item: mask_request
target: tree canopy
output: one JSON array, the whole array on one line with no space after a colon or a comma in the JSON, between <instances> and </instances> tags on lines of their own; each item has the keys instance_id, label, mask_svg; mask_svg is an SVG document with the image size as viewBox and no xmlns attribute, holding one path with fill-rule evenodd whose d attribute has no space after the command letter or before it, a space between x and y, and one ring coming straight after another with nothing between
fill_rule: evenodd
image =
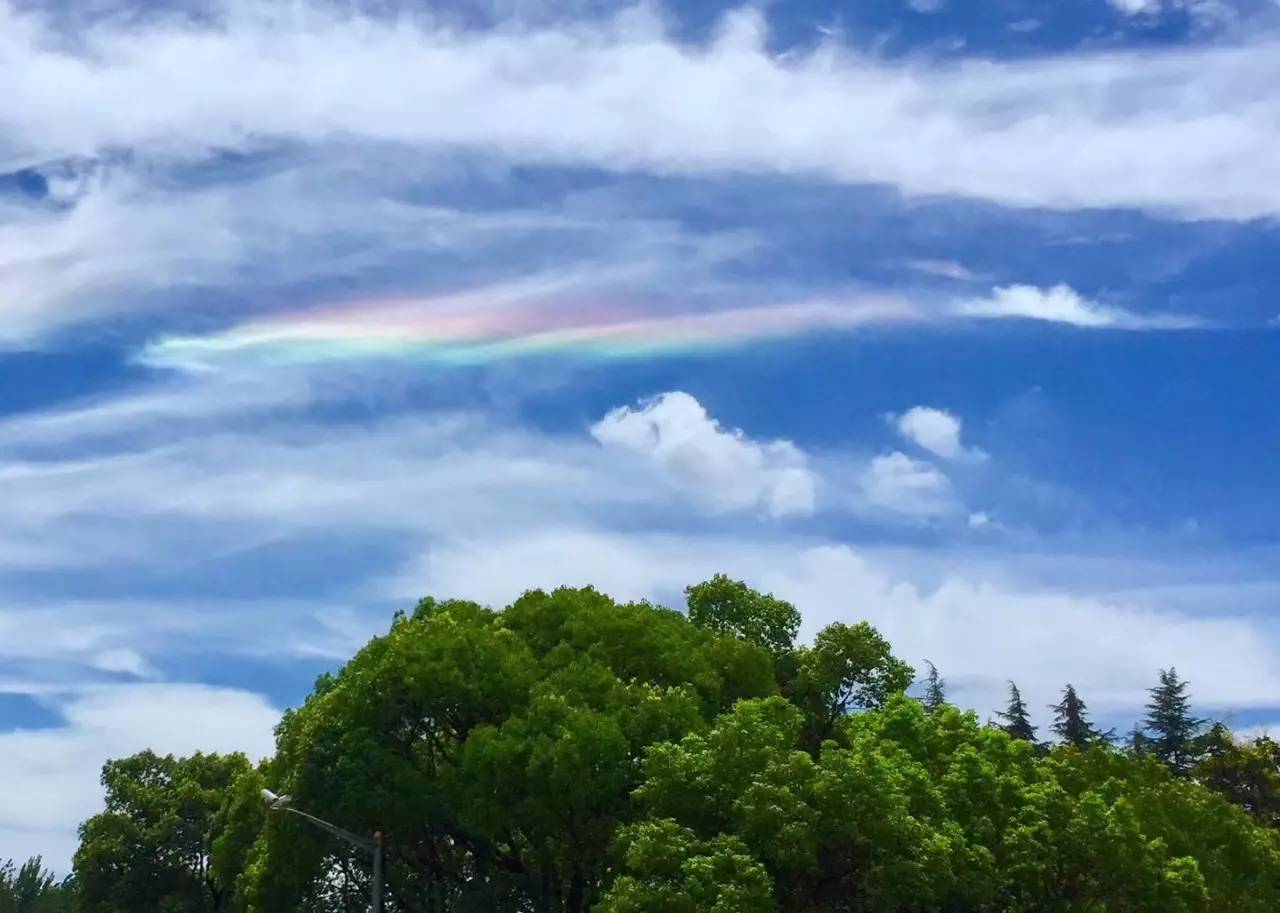
<instances>
[{"instance_id":1,"label":"tree canopy","mask_svg":"<svg viewBox=\"0 0 1280 913\"><path fill-rule=\"evenodd\" d=\"M1097 739L1071 739L1049 751L1036 743L1025 703L1013 684L1003 727L983 725L972 712L907 697L915 673L867 623L833 624L800 646L793 607L721 576L689 589L689 614L640 603L619 603L590 588L528 592L500 612L469 602L425 599L316 687L278 726L275 755L256 768L240 756L159 757L145 753L106 765L106 809L84 824L75 870L82 912L351 913L368 908L372 870L367 855L294 815L269 812L259 796L264 786L355 834L385 834L387 909L396 913L982 913L1042 911L1128 913L1259 913L1280 908L1275 752L1221 736L1187 774L1157 757L1124 753Z\"/></svg>"},{"instance_id":2,"label":"tree canopy","mask_svg":"<svg viewBox=\"0 0 1280 913\"><path fill-rule=\"evenodd\" d=\"M72 879L57 881L54 875L46 869L40 856L33 856L19 866L11 859L0 864L0 913L72 913L76 886Z\"/></svg>"}]
</instances>

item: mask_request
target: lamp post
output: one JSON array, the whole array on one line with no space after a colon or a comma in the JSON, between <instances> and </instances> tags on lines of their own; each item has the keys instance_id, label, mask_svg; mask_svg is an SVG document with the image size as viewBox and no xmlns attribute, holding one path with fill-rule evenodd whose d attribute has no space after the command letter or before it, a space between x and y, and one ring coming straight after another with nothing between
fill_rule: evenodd
<instances>
[{"instance_id":1,"label":"lamp post","mask_svg":"<svg viewBox=\"0 0 1280 913\"><path fill-rule=\"evenodd\" d=\"M380 832L375 832L371 839L360 836L298 809L292 807L290 795L280 796L267 789L263 789L260 794L271 810L287 812L303 818L346 842L372 854L372 874L371 905L372 913L382 913L383 877L383 840Z\"/></svg>"}]
</instances>

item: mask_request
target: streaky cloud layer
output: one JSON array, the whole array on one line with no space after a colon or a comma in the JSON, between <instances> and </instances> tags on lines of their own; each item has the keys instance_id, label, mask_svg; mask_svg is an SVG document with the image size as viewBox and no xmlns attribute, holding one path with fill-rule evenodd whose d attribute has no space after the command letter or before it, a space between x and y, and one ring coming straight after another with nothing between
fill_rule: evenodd
<instances>
[{"instance_id":1,"label":"streaky cloud layer","mask_svg":"<svg viewBox=\"0 0 1280 913\"><path fill-rule=\"evenodd\" d=\"M140 361L151 366L198 370L245 364L283 364L371 358L415 359L445 365L481 365L512 358L555 355L591 359L613 359L722 350L761 341L806 335L825 330L845 331L869 325L908 322L919 315L911 303L885 295L665 314L615 305L561 305L529 304L480 307L467 298L368 301L254 319L215 334L166 336L152 342L140 353Z\"/></svg>"}]
</instances>

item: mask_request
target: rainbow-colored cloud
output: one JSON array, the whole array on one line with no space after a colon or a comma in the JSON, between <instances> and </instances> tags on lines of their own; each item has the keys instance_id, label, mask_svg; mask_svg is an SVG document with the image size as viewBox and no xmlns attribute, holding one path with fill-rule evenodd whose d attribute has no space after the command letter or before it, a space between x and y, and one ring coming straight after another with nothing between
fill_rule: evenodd
<instances>
[{"instance_id":1,"label":"rainbow-colored cloud","mask_svg":"<svg viewBox=\"0 0 1280 913\"><path fill-rule=\"evenodd\" d=\"M916 315L909 304L897 298L868 296L841 301L816 301L691 312L641 313L621 307L558 306L505 302L492 308L469 297L359 302L332 308L289 313L256 319L212 335L164 337L148 345L141 358L148 364L194 370L248 363L273 364L384 357L419 359L447 365L475 365L519 357L558 353L587 358L614 359L723 349L760 341L804 335L824 330L845 331L864 325L908 320Z\"/></svg>"}]
</instances>

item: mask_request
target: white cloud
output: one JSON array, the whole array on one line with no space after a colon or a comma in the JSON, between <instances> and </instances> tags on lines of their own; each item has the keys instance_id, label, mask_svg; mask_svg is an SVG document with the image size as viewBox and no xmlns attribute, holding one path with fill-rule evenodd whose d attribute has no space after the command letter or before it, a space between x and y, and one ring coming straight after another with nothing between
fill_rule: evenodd
<instances>
[{"instance_id":1,"label":"white cloud","mask_svg":"<svg viewBox=\"0 0 1280 913\"><path fill-rule=\"evenodd\" d=\"M516 25L490 31L451 31L411 14L380 20L315 4L242 3L207 19L113 17L83 28L74 41L56 40L38 13L0 6L0 83L25 86L22 95L0 100L0 161L18 165L123 148L164 156L203 158L215 149L255 149L275 138L306 144L361 142L470 149L512 160L671 173L744 171L824 176L835 181L889 183L910 194L963 195L1018 206L1142 208L1185 215L1243 219L1280 214L1280 163L1273 154L1279 101L1267 88L1280 80L1280 53L1265 39L1242 46L1067 54L1041 59L955 63L887 62L827 43L809 56L771 56L758 13L734 12L708 48L690 48L664 33L652 15L629 11L609 21L537 29ZM238 79L209 80L209 72L237 73Z\"/></svg>"},{"instance_id":2,"label":"white cloud","mask_svg":"<svg viewBox=\"0 0 1280 913\"><path fill-rule=\"evenodd\" d=\"M1265 737L1275 740L1280 734L1280 722L1266 722L1242 727L1233 727L1233 734L1238 741L1251 741Z\"/></svg>"},{"instance_id":3,"label":"white cloud","mask_svg":"<svg viewBox=\"0 0 1280 913\"><path fill-rule=\"evenodd\" d=\"M1110 4L1118 10L1128 15L1152 14L1160 11L1162 7L1166 5L1167 0L1107 0Z\"/></svg>"},{"instance_id":4,"label":"white cloud","mask_svg":"<svg viewBox=\"0 0 1280 913\"><path fill-rule=\"evenodd\" d=\"M430 288L468 286L473 297L582 291L598 294L671 283L691 290L714 265L749 252L757 241L743 232L690 232L673 222L608 213L565 214L553 199L541 208L454 208L412 198L406 183L451 179L447 169L425 157L369 150L355 161L347 150L292 156L251 180L231 174L226 180L190 187L170 171L114 164L90 173L70 199L60 206L0 199L0 346L24 343L72 326L118 314L159 313L181 324L181 311L202 290L219 289L224 321L235 318L243 302L273 291L283 297L314 296L316 284L350 281L393 269L408 283Z\"/></svg>"},{"instance_id":5,"label":"white cloud","mask_svg":"<svg viewBox=\"0 0 1280 913\"><path fill-rule=\"evenodd\" d=\"M900 434L936 456L951 460L965 459L974 460L984 459L986 455L982 451L965 447L962 441L963 420L947 411L925 406L917 406L900 415L888 416Z\"/></svg>"},{"instance_id":6,"label":"white cloud","mask_svg":"<svg viewBox=\"0 0 1280 913\"><path fill-rule=\"evenodd\" d=\"M923 259L909 261L907 266L918 272L959 281L974 281L980 278L964 265L958 262L950 260L942 260Z\"/></svg>"},{"instance_id":7,"label":"white cloud","mask_svg":"<svg viewBox=\"0 0 1280 913\"><path fill-rule=\"evenodd\" d=\"M935 13L941 11L945 5L945 0L907 0L907 4L909 8L916 12L924 14Z\"/></svg>"},{"instance_id":8,"label":"white cloud","mask_svg":"<svg viewBox=\"0 0 1280 913\"><path fill-rule=\"evenodd\" d=\"M936 516L952 512L957 506L949 479L932 463L912 458L903 453L896 451L872 458L862 474L862 491L871 507L909 516L924 517Z\"/></svg>"},{"instance_id":9,"label":"white cloud","mask_svg":"<svg viewBox=\"0 0 1280 913\"><path fill-rule=\"evenodd\" d=\"M793 602L804 612L804 637L833 621L869 620L887 636L897 654L913 662L926 655L936 662L952 686L953 699L986 713L1003 705L1007 678L1015 678L1039 719L1067 681L1073 682L1097 713L1127 721L1137 718L1158 670L1173 665L1189 680L1196 707L1218 711L1280 706L1280 652L1270 627L1256 618L1226 614L1195 615L1133 605L1123 601L1024 584L947 562L940 580L925 584L903 569L920 563L908 557L898 569L875 553L841 545L646 534L628 535L581 528L532 530L514 537L478 538L442 543L391 585L406 598L421 591L477 598L499 606L530 586L593 585L620 598L677 602L683 586L718 572L729 573Z\"/></svg>"},{"instance_id":10,"label":"white cloud","mask_svg":"<svg viewBox=\"0 0 1280 913\"><path fill-rule=\"evenodd\" d=\"M1203 322L1196 318L1162 314L1139 314L1123 309L1101 305L1085 298L1067 285L1060 284L1046 289L1025 285L1017 285L995 288L990 297L958 302L953 309L957 316L984 319L1025 319L1059 323L1084 328L1105 328L1130 330L1151 329L1187 329L1203 326Z\"/></svg>"},{"instance_id":11,"label":"white cloud","mask_svg":"<svg viewBox=\"0 0 1280 913\"><path fill-rule=\"evenodd\" d=\"M30 605L0 605L0 690L49 699L64 722L55 729L0 735L0 773L14 793L0 803L0 851L66 853L74 821L96 803L95 770L104 758L150 744L164 751L236 747L264 751L273 711L254 695L151 682L101 689L92 684L108 676L159 675L193 649L233 664L244 655L340 657L385 623L391 598L402 605L427 592L503 603L525 587L593 583L619 597L678 602L681 587L723 570L793 600L804 611L807 634L828 621L867 618L885 631L902 657L938 661L958 700L986 711L998 705L1005 677L1014 677L1037 707L1049 702L1062 682L1073 681L1098 712L1134 715L1156 669L1173 663L1190 678L1199 707L1280 707L1277 640L1264 617L1169 610L1170 599L1090 595L1080 590L1098 581L1090 569L1066 573L1062 554L1043 557L1059 576L1055 588L1018 578L1016 555L973 556L932 549L906 549L897 557L831 542L823 532L757 522L742 511L708 515L704 504L797 515L814 510L814 475L806 455L786 443L763 443L722 427L692 398L674 394L612 414L597 426L608 446L505 426L464 413L436 413L348 425L321 425L304 417L318 389L303 382L282 383L279 402L240 390L244 421L209 406L198 380L191 384L0 425L0 476L7 482L0 541L25 541L59 555L58 591ZM161 576L191 584L209 561L227 567L259 544L338 538L359 547L392 539L404 549L384 566L332 571L341 598L288 602L256 599L79 601L63 596L80 569L108 555L112 574ZM864 504L896 521L954 515L955 525L978 524L936 465L897 452L872 459L850 485ZM26 795L53 803L51 816L32 819ZM1168 568L1154 564L1145 579L1167 580ZM1216 591L1197 600L1214 606L1225 602ZM284 563L276 570L284 578L303 572ZM29 587L39 568L21 569ZM186 397L194 408L180 423ZM833 487L823 462L824 491ZM36 819L45 831L23 830Z\"/></svg>"},{"instance_id":12,"label":"white cloud","mask_svg":"<svg viewBox=\"0 0 1280 913\"><path fill-rule=\"evenodd\" d=\"M905 657L930 656L961 691L960 699L980 707L998 707L1005 678L1014 678L1035 705L1048 704L1067 681L1074 682L1097 712L1137 715L1158 669L1174 665L1192 684L1193 699L1202 707L1269 707L1280 701L1280 674L1270 667L1280 656L1271 630L1252 618L1226 615L1200 617L1133 606L1069 592L1037 590L971 578L961 570L930 590L887 574L866 557L844 546L823 546L804 552L794 569L762 575L761 582L805 607L807 625L848 616L848 606L858 606Z\"/></svg>"},{"instance_id":13,"label":"white cloud","mask_svg":"<svg viewBox=\"0 0 1280 913\"><path fill-rule=\"evenodd\" d=\"M1209 27L1234 23L1239 19L1239 2L1230 0L1108 0L1112 7L1125 15L1135 17L1153 17L1172 10L1185 11L1196 25Z\"/></svg>"},{"instance_id":14,"label":"white cloud","mask_svg":"<svg viewBox=\"0 0 1280 913\"><path fill-rule=\"evenodd\" d=\"M0 858L25 858L34 852L44 852L46 864L66 873L75 841L77 824L100 808L101 792L98 778L102 761L150 748L160 753L188 754L198 751L243 751L255 759L273 752L272 730L280 714L259 695L237 690L189 684L149 684L94 688L48 701L61 720L53 728L0 732L0 779L6 786L0 797Z\"/></svg>"},{"instance_id":15,"label":"white cloud","mask_svg":"<svg viewBox=\"0 0 1280 913\"><path fill-rule=\"evenodd\" d=\"M810 515L815 509L817 478L806 466L807 460L803 452L788 440L760 443L749 439L741 430L723 428L693 396L676 390L646 400L637 407L618 407L591 427L592 436L604 446L641 455L654 462L676 486L722 510L762 507L773 517Z\"/></svg>"}]
</instances>

